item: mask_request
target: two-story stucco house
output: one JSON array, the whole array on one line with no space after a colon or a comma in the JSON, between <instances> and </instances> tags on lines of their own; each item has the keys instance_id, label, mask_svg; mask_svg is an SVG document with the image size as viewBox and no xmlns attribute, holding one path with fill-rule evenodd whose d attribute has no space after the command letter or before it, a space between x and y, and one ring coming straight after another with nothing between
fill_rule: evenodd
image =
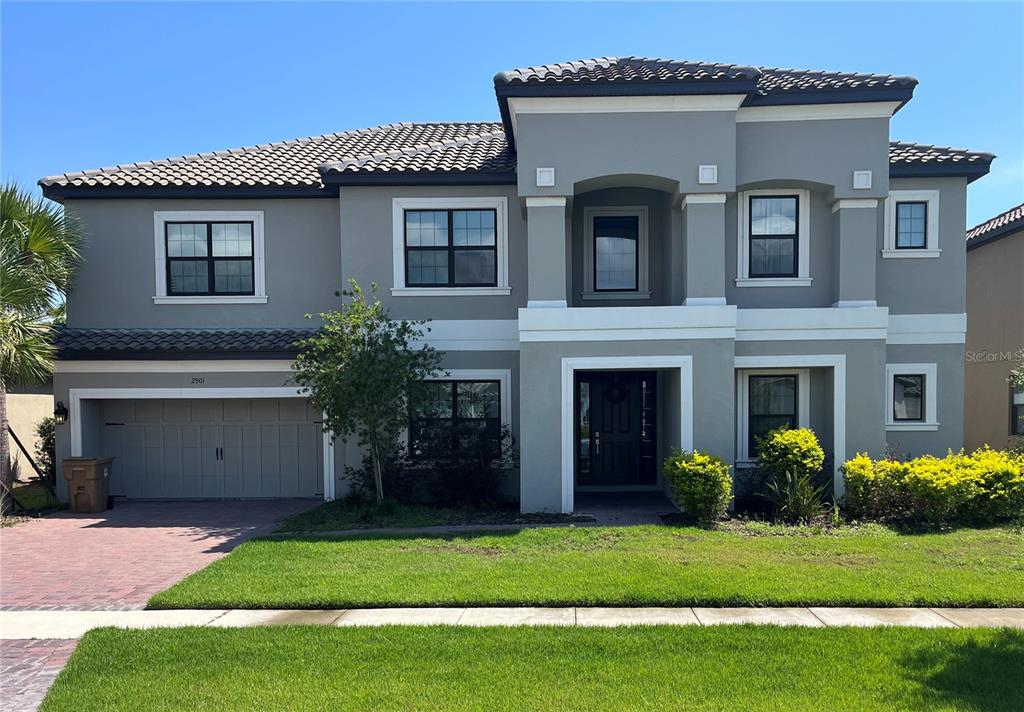
<instances>
[{"instance_id":1,"label":"two-story stucco house","mask_svg":"<svg viewBox=\"0 0 1024 712\"><path fill-rule=\"evenodd\" d=\"M838 465L858 451L943 452L963 445L966 188L989 169L991 154L890 141L889 121L912 97L917 81L905 77L790 70L626 57L589 60L498 73L494 80L500 123L401 124L43 178L43 191L83 219L90 240L68 309L53 393L71 412L58 431L58 455L115 455L114 495L130 497L216 497L337 496L344 463L357 460L351 448L331 447L309 405L287 381L294 340L311 327L302 315L336 307L334 292L349 277L378 284L395 317L433 320L429 341L444 352L446 374L436 391L451 418L480 418L509 423L521 447L520 469L508 482L525 511L572 511L577 491L657 489L662 458L674 448L709 450L741 468L751 463L755 437L783 423L814 428L836 467L835 490L842 494ZM486 397L488 409L459 407L471 395Z\"/></svg>"}]
</instances>

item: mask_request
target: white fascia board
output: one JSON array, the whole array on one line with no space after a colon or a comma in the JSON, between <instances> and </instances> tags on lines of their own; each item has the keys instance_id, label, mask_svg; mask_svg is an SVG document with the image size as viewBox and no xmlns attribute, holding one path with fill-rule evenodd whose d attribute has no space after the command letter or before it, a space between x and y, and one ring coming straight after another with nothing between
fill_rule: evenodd
<instances>
[{"instance_id":1,"label":"white fascia board","mask_svg":"<svg viewBox=\"0 0 1024 712\"><path fill-rule=\"evenodd\" d=\"M738 109L736 119L737 123L780 121L827 120L890 118L899 106L900 102L863 102L861 103L793 105L743 107Z\"/></svg>"},{"instance_id":2,"label":"white fascia board","mask_svg":"<svg viewBox=\"0 0 1024 712\"><path fill-rule=\"evenodd\" d=\"M510 114L572 114L605 113L673 112L737 111L746 97L745 93L716 95L622 96L564 97L513 97L508 100Z\"/></svg>"},{"instance_id":3,"label":"white fascia board","mask_svg":"<svg viewBox=\"0 0 1024 712\"><path fill-rule=\"evenodd\" d=\"M754 309L742 309L737 311L737 330L736 337L737 341L812 340L831 340L886 339L888 323L888 307L865 307L856 309L830 308Z\"/></svg>"},{"instance_id":4,"label":"white fascia board","mask_svg":"<svg viewBox=\"0 0 1024 712\"><path fill-rule=\"evenodd\" d=\"M425 325L423 342L440 351L515 351L519 349L518 321L514 319L502 320L444 320L430 321Z\"/></svg>"},{"instance_id":5,"label":"white fascia board","mask_svg":"<svg viewBox=\"0 0 1024 712\"><path fill-rule=\"evenodd\" d=\"M902 314L889 316L887 343L897 345L930 344L962 344L966 342L967 314Z\"/></svg>"},{"instance_id":6,"label":"white fascia board","mask_svg":"<svg viewBox=\"0 0 1024 712\"><path fill-rule=\"evenodd\" d=\"M610 341L631 340L736 338L736 306L705 306L701 307L663 306L638 309L633 307L598 307L555 309L519 309L519 339L525 342L550 341Z\"/></svg>"}]
</instances>

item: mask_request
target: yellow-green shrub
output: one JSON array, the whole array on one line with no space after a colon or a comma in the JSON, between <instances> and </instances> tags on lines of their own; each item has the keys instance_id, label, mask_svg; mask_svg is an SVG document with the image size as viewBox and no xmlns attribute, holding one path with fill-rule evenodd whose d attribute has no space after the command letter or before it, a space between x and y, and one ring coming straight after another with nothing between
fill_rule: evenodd
<instances>
[{"instance_id":1,"label":"yellow-green shrub","mask_svg":"<svg viewBox=\"0 0 1024 712\"><path fill-rule=\"evenodd\" d=\"M729 465L719 458L699 451L692 452L677 452L665 460L663 467L663 474L673 500L688 513L703 522L711 522L725 513L732 493L732 479Z\"/></svg>"},{"instance_id":2,"label":"yellow-green shrub","mask_svg":"<svg viewBox=\"0 0 1024 712\"><path fill-rule=\"evenodd\" d=\"M814 476L820 473L825 455L814 432L807 428L790 429L784 426L771 431L757 442L757 453L759 464L775 477L783 477L787 472L796 477L805 475Z\"/></svg>"},{"instance_id":3,"label":"yellow-green shrub","mask_svg":"<svg viewBox=\"0 0 1024 712\"><path fill-rule=\"evenodd\" d=\"M983 447L971 454L950 452L944 459L928 455L905 462L886 460L873 461L862 453L843 464L847 509L854 516L888 521L936 525L946 523L987 523L1024 514L1024 456Z\"/></svg>"}]
</instances>

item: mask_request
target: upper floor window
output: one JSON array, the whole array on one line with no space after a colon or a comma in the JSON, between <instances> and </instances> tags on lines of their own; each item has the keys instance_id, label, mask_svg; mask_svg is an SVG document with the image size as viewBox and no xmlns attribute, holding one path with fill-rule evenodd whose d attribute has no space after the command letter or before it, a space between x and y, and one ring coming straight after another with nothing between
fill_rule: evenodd
<instances>
[{"instance_id":1,"label":"upper floor window","mask_svg":"<svg viewBox=\"0 0 1024 712\"><path fill-rule=\"evenodd\" d=\"M584 279L582 298L587 299L645 299L650 297L648 254L648 210L646 206L625 207L601 206L584 207L585 242L583 259Z\"/></svg>"},{"instance_id":2,"label":"upper floor window","mask_svg":"<svg viewBox=\"0 0 1024 712\"><path fill-rule=\"evenodd\" d=\"M809 271L809 214L810 192L802 189L766 189L739 192L739 215L737 249L737 286L809 286L812 281Z\"/></svg>"},{"instance_id":3,"label":"upper floor window","mask_svg":"<svg viewBox=\"0 0 1024 712\"><path fill-rule=\"evenodd\" d=\"M208 222L202 223L166 222L167 295L252 295L254 291L253 246L253 222Z\"/></svg>"},{"instance_id":4,"label":"upper floor window","mask_svg":"<svg viewBox=\"0 0 1024 712\"><path fill-rule=\"evenodd\" d=\"M496 210L405 210L406 285L432 287L497 286L497 256Z\"/></svg>"},{"instance_id":5,"label":"upper floor window","mask_svg":"<svg viewBox=\"0 0 1024 712\"><path fill-rule=\"evenodd\" d=\"M393 294L397 296L436 296L509 294L508 269L507 198L457 198L393 198L394 277Z\"/></svg>"},{"instance_id":6,"label":"upper floor window","mask_svg":"<svg viewBox=\"0 0 1024 712\"><path fill-rule=\"evenodd\" d=\"M154 302L159 304L182 303L266 303L263 216L262 211L156 211L154 215L156 263L156 291Z\"/></svg>"},{"instance_id":7,"label":"upper floor window","mask_svg":"<svg viewBox=\"0 0 1024 712\"><path fill-rule=\"evenodd\" d=\"M939 190L891 190L886 202L884 246L882 253L882 258L923 258L940 256L938 228Z\"/></svg>"},{"instance_id":8,"label":"upper floor window","mask_svg":"<svg viewBox=\"0 0 1024 712\"><path fill-rule=\"evenodd\" d=\"M919 364L886 364L886 392L887 396L886 425L887 430L937 430L937 364Z\"/></svg>"},{"instance_id":9,"label":"upper floor window","mask_svg":"<svg viewBox=\"0 0 1024 712\"><path fill-rule=\"evenodd\" d=\"M795 196L764 197L752 196L749 200L749 219L750 259L749 274L750 278L767 277L797 277L798 231L798 210L799 198Z\"/></svg>"},{"instance_id":10,"label":"upper floor window","mask_svg":"<svg viewBox=\"0 0 1024 712\"><path fill-rule=\"evenodd\" d=\"M922 201L904 201L896 203L896 226L895 249L926 249L927 203Z\"/></svg>"}]
</instances>

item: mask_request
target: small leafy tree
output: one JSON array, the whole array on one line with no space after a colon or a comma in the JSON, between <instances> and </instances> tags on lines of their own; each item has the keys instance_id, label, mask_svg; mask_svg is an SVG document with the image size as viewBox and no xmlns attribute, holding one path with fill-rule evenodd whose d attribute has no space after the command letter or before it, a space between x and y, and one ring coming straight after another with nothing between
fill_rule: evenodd
<instances>
[{"instance_id":1,"label":"small leafy tree","mask_svg":"<svg viewBox=\"0 0 1024 712\"><path fill-rule=\"evenodd\" d=\"M439 372L441 354L429 346L414 344L424 336L425 321L394 320L378 297L378 286L372 283L372 300L368 298L355 279L349 281L349 289L337 293L343 300L339 310L322 313L323 326L316 334L299 342L300 352L294 365L295 381L309 392L313 404L325 413L325 427L341 440L354 435L359 445L369 454L378 504L384 500L383 481L384 462L393 461L398 445L399 435L407 423L409 398L415 396L423 381Z\"/></svg>"}]
</instances>

